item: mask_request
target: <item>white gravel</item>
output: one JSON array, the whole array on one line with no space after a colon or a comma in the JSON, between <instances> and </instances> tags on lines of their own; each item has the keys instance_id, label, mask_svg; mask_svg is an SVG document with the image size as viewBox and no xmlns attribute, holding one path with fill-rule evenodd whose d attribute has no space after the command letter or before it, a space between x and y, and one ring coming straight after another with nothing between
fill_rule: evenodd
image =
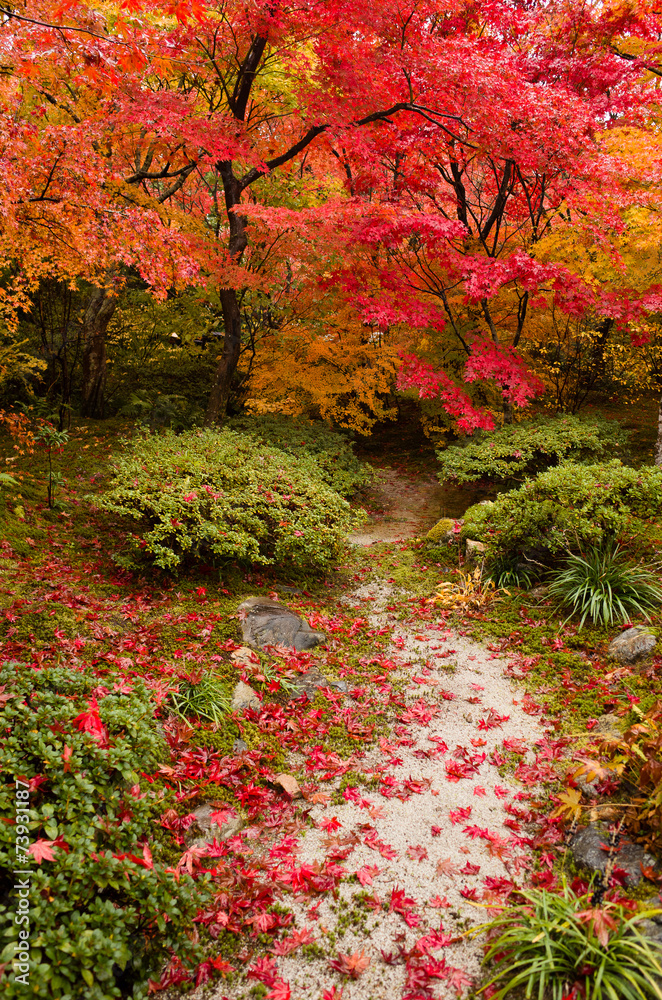
<instances>
[{"instance_id":1,"label":"white gravel","mask_svg":"<svg viewBox=\"0 0 662 1000\"><path fill-rule=\"evenodd\" d=\"M508 738L529 747L543 735L539 718L525 713L513 683L503 675L505 661L468 639L450 633L444 626L421 621L410 627L397 626L389 655L398 659L407 678L406 701L410 714L394 725L392 735L365 755L359 766L368 781L375 772L403 788L406 781L422 783L406 800L383 796L378 788L358 787L359 804L314 805L310 814L317 826L301 835L298 859L303 864L325 859L328 849L327 834L319 824L335 817L341 825L334 836L355 838L356 843L346 860L339 861L350 876L368 864L379 867L371 886L362 887L354 880L340 884L339 897L357 912L353 898L374 891L387 908L395 886L416 902L417 927L408 927L401 914L383 909L369 914L363 927L340 931L338 903L327 895L311 913L315 900L284 897L283 902L294 909L296 929L308 928L325 950L325 958L304 957L300 950L278 960L279 975L290 983L292 1000L321 1000L324 989L344 985L343 1000L392 1000L406 995L406 966L385 964L380 954L410 949L427 932L441 926L455 941L430 953L464 973L471 981L479 975L483 949L481 936L460 937L464 931L490 917L483 898L486 878L523 881L529 861L526 848L512 843L513 831L503 824L512 817L503 809L518 793L531 791L512 778L501 776L489 756ZM385 605L395 599L384 584L365 584L344 601L362 607L370 597L371 625L386 622ZM356 981L331 970L328 958L364 950L371 964ZM461 758L474 758L475 773L452 782L445 768L459 746ZM254 981L221 984L208 995L215 999L248 997ZM441 1000L459 995L449 982L434 980L433 994ZM496 728L478 729L490 711L506 719ZM502 838L495 842L463 832L470 825ZM369 847L365 839L391 846L395 857L384 858L377 847ZM452 823L449 812L471 807L470 817ZM462 888L475 889L479 907L459 893ZM438 872L438 863L450 859L451 873ZM469 863L480 868L476 874L457 873ZM429 903L437 896L451 905L437 908ZM443 750L444 743L448 750L426 758L421 751ZM336 942L331 946L327 934L336 932Z\"/></svg>"}]
</instances>

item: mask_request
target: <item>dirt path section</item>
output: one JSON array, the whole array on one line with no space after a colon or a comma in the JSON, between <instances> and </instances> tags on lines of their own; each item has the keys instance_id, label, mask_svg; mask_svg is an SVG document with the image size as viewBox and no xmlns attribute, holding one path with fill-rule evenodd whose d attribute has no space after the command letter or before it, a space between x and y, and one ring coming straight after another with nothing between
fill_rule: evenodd
<instances>
[{"instance_id":1,"label":"dirt path section","mask_svg":"<svg viewBox=\"0 0 662 1000\"><path fill-rule=\"evenodd\" d=\"M460 518L468 506L486 496L485 492L439 483L435 476L409 473L402 469L387 466L375 470L376 480L369 502L369 515L366 524L358 531L349 536L350 542L355 545L367 546L375 542L389 542L411 538L424 534L442 517Z\"/></svg>"}]
</instances>

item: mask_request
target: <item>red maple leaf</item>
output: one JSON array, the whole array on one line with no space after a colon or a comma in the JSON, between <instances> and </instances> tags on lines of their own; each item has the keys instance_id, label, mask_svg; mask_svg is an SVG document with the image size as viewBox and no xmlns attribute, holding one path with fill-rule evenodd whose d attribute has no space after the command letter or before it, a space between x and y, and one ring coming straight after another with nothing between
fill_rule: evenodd
<instances>
[{"instance_id":1,"label":"red maple leaf","mask_svg":"<svg viewBox=\"0 0 662 1000\"><path fill-rule=\"evenodd\" d=\"M351 954L345 954L339 953L337 959L329 960L329 965L336 971L353 979L358 979L369 966L371 961L369 957L365 955L365 950L357 951Z\"/></svg>"},{"instance_id":2,"label":"red maple leaf","mask_svg":"<svg viewBox=\"0 0 662 1000\"><path fill-rule=\"evenodd\" d=\"M452 904L448 902L446 895L442 898L438 894L429 901L429 905L434 908L449 908Z\"/></svg>"},{"instance_id":3,"label":"red maple leaf","mask_svg":"<svg viewBox=\"0 0 662 1000\"><path fill-rule=\"evenodd\" d=\"M108 736L107 731L100 718L98 704L96 698L93 697L88 700L88 710L80 714L70 721L79 731L88 733L103 746L108 746Z\"/></svg>"},{"instance_id":4,"label":"red maple leaf","mask_svg":"<svg viewBox=\"0 0 662 1000\"><path fill-rule=\"evenodd\" d=\"M270 990L266 993L266 1000L290 1000L291 994L291 990L288 982L284 980L277 980Z\"/></svg>"},{"instance_id":5,"label":"red maple leaf","mask_svg":"<svg viewBox=\"0 0 662 1000\"><path fill-rule=\"evenodd\" d=\"M589 925L603 949L608 947L610 930L615 930L617 927L617 921L603 909L597 907L576 913L578 921Z\"/></svg>"},{"instance_id":6,"label":"red maple leaf","mask_svg":"<svg viewBox=\"0 0 662 1000\"><path fill-rule=\"evenodd\" d=\"M365 865L355 873L359 881L362 886L371 885L374 877L381 871L376 865Z\"/></svg>"},{"instance_id":7,"label":"red maple leaf","mask_svg":"<svg viewBox=\"0 0 662 1000\"><path fill-rule=\"evenodd\" d=\"M436 871L438 875L443 875L452 876L458 873L459 869L457 865L449 858L438 861L436 867Z\"/></svg>"},{"instance_id":8,"label":"red maple leaf","mask_svg":"<svg viewBox=\"0 0 662 1000\"><path fill-rule=\"evenodd\" d=\"M54 840L39 839L28 846L28 852L32 854L36 862L39 864L44 860L54 861L55 857L52 850L53 845L56 845Z\"/></svg>"}]
</instances>

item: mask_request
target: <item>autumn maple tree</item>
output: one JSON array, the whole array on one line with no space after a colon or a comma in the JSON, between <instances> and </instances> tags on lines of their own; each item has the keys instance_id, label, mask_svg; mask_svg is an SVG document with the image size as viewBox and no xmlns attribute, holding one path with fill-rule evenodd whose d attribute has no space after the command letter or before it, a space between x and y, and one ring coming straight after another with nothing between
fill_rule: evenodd
<instances>
[{"instance_id":1,"label":"autumn maple tree","mask_svg":"<svg viewBox=\"0 0 662 1000\"><path fill-rule=\"evenodd\" d=\"M3 118L4 309L10 321L44 275L93 285L84 313L83 413L103 414L107 332L123 285L133 274L161 297L193 284L216 288L222 312L223 339L207 407L208 424L223 418L242 348L242 308L246 292L322 280L340 288L358 321L385 335L394 327L408 331L401 344L406 356L399 385L437 396L464 429L492 426L494 410L526 405L542 388L518 354L531 313L550 307L625 323L658 307L656 287L605 289L538 249L550 232L579 218L590 236L615 254L613 234L627 224L623 211L643 196L622 182L622 159L603 139L614 127L649 127L658 70L659 15L651 9L605 5L425 3L227 3L221 6L186 0L163 6L146 0L94 8L72 3L31 3L7 12L0 33L6 114ZM255 242L253 224L268 228L273 241L291 230L318 249L318 272L302 248L272 268ZM283 204L280 176L296 183L297 172L317 184L315 204ZM466 382L480 383L480 392L467 393Z\"/></svg>"}]
</instances>

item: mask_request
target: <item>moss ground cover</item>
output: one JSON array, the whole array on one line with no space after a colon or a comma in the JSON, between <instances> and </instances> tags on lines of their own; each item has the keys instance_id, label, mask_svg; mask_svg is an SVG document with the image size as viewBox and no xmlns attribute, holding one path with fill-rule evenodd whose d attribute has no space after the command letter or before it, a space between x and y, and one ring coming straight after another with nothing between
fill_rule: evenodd
<instances>
[{"instance_id":1,"label":"moss ground cover","mask_svg":"<svg viewBox=\"0 0 662 1000\"><path fill-rule=\"evenodd\" d=\"M358 901L343 908L342 934L335 941L296 939L291 906L298 893L315 900L342 890L348 878L338 857L348 846L332 843L317 867L300 863L292 846L311 823L307 811L321 803L333 810L353 796L374 796L376 775L364 773L360 753L387 738L405 711L404 680L392 655L398 626L448 628L486 640L492 653L508 655L526 707L546 719L550 736L536 753L555 806L563 806L564 774L572 781L575 753L606 759L606 747L593 738L595 720L606 711L618 715L625 733L660 698L659 657L639 668L619 668L605 659L613 629L583 629L563 621L548 598L515 591L484 613L443 614L430 600L438 583L456 577L458 550L416 542L372 546L332 564L324 577L266 567L187 568L179 576L123 570L111 557L122 544L122 526L82 499L108 485L108 456L126 425L75 428L62 467L61 509L46 508L45 456L21 457L9 464L21 487L0 493L7 526L0 553L0 652L15 674L3 681L3 790L8 793L19 769L32 786L29 840L40 845L31 862L40 887L68 877L67 922L91 935L85 947L71 949L73 933L46 926L30 957L35 967L53 965L55 978L40 977L38 996L140 996L158 988L183 990L224 975L228 990L246 967L267 971L252 983L269 996L280 981L261 964L291 946L342 964L334 950L375 904L369 885ZM237 607L246 596L276 593L329 637L326 649L310 653L271 656L271 680L258 685L230 656L241 643ZM173 690L194 684L210 670L228 693L239 679L252 682L261 700L260 708L225 717L219 726L210 718L171 713ZM550 885L546 856L555 850L562 817L550 821L548 801L525 800L510 813L540 854L531 878ZM202 853L191 833L193 810L210 803L220 818L238 817L249 830ZM31 711L49 713L49 732L8 738L12 711L35 676L44 690L43 705L26 703ZM316 662L327 678L346 683L347 693L325 688L311 702L291 700L277 679L290 680ZM370 595L351 608L338 602L343 590L371 583L390 588L393 598L377 624ZM69 798L70 812L57 818L60 791L85 770L92 786L87 797ZM527 775L520 751L504 747L498 765L505 776ZM275 778L286 768L297 778L304 797L298 803L285 794ZM94 951L94 934L111 935L118 928L113 947ZM122 754L131 759L136 780L111 763ZM172 915L165 937L147 914ZM423 967L415 955L404 959L413 981ZM410 660L424 683L428 654ZM266 868L251 839L257 836L270 857ZM77 691L64 688L58 670L75 679ZM554 756L555 778L544 770L546 752ZM453 656L437 661L441 670L453 673ZM5 924L4 955L15 940ZM651 728L644 752L655 745L657 729ZM6 884L0 906L12 902ZM657 785L646 792L653 804ZM107 908L90 905L96 896Z\"/></svg>"},{"instance_id":2,"label":"moss ground cover","mask_svg":"<svg viewBox=\"0 0 662 1000\"><path fill-rule=\"evenodd\" d=\"M300 824L291 801L273 781L288 751L313 755L298 776L311 795L314 774L343 775L357 749L385 730L387 713L361 683L380 677L386 685L392 666L383 653L387 635L373 635L364 616L339 613L332 598L333 581L294 575L300 589L288 602L330 635L325 673L357 689L347 708L331 688L290 705L279 689L278 676L292 677L311 664L310 653L274 659L271 683L259 686L262 707L241 717L228 714L220 726L205 717L172 715L172 694L197 682L210 665L227 692L243 676L229 655L241 644L236 607L249 594L270 593L280 585L277 570L226 567L222 575L206 566L173 579L166 574L145 576L120 569L111 556L122 544L122 526L84 501L85 494L106 488L109 457L126 425L74 429L66 462L62 459L61 509L47 509L44 455L14 456L11 441L3 442L18 488L0 494L5 526L0 562L0 652L15 673L3 680L3 795L9 796L18 773L32 788L29 833L36 882L44 886L69 878L65 909L53 925L43 922L30 954L39 996L143 996L150 989L204 981L219 973L231 976L239 940L270 943L289 921L274 911L275 891L256 883L240 844L220 848L212 860L187 845L191 811L207 801L283 835ZM54 719L46 748L34 743L28 723L11 715L37 677L44 691L43 712ZM211 864L217 889L232 898L227 924L218 924L205 901ZM60 798L76 803L59 785L75 782L86 772L86 798L79 800L77 819L57 815ZM9 957L16 937L8 920L12 888L2 888L2 961ZM140 724L159 746L141 757L131 705L140 692ZM313 877L330 890L342 876L329 867ZM64 676L78 678L76 697L61 690ZM82 752L101 759L96 772L83 762ZM95 935L109 936L113 947L97 949ZM5 850L12 848L11 828L3 827ZM246 752L233 749L238 737L249 747ZM123 752L125 765L110 763ZM91 730L78 729L82 717ZM165 918L169 932L157 929Z\"/></svg>"}]
</instances>

